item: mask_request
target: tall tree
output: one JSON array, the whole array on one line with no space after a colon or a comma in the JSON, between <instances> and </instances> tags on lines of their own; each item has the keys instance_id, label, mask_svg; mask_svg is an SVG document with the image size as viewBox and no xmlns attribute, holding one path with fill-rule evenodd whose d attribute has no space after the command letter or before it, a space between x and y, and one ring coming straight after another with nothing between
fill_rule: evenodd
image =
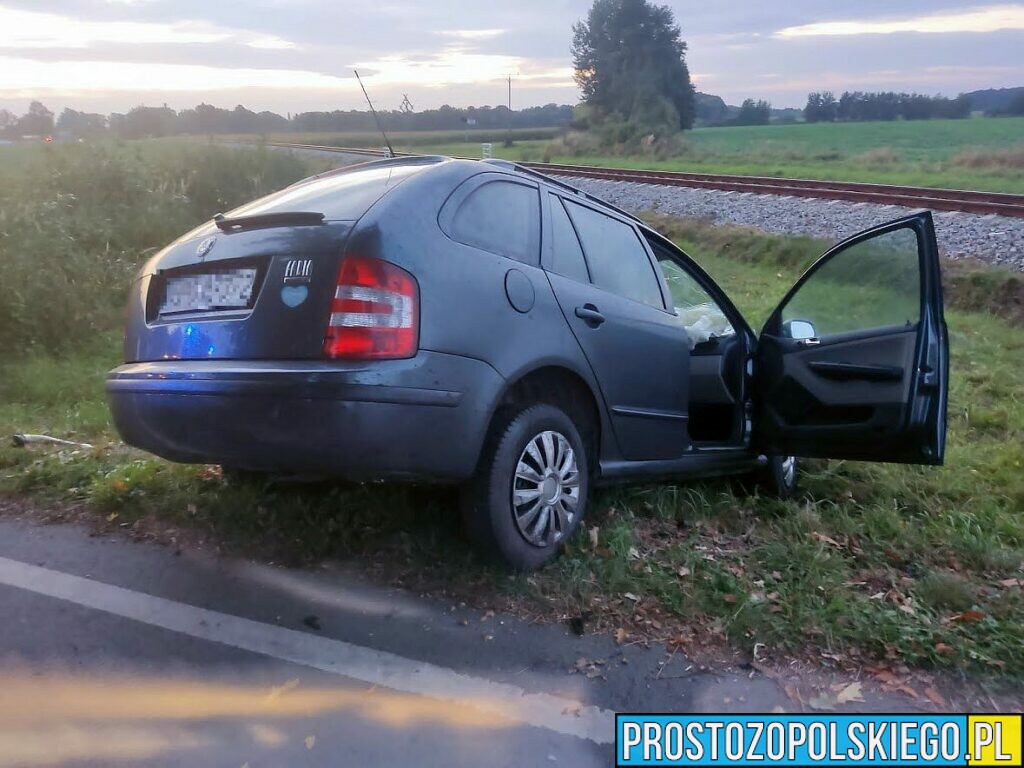
<instances>
[{"instance_id":1,"label":"tall tree","mask_svg":"<svg viewBox=\"0 0 1024 768\"><path fill-rule=\"evenodd\" d=\"M28 112L19 119L16 130L23 135L30 135L37 136L51 134L54 129L54 113L38 101L31 101Z\"/></svg>"},{"instance_id":2,"label":"tall tree","mask_svg":"<svg viewBox=\"0 0 1024 768\"><path fill-rule=\"evenodd\" d=\"M17 115L6 109L0 109L0 137L9 135L13 136L16 132L16 127L18 120Z\"/></svg>"},{"instance_id":3,"label":"tall tree","mask_svg":"<svg viewBox=\"0 0 1024 768\"><path fill-rule=\"evenodd\" d=\"M93 138L105 134L107 130L107 119L104 115L93 113L88 113L75 110L66 107L60 115L56 123L56 130L60 133L66 133L78 138Z\"/></svg>"},{"instance_id":4,"label":"tall tree","mask_svg":"<svg viewBox=\"0 0 1024 768\"><path fill-rule=\"evenodd\" d=\"M691 128L695 114L695 95L685 58L687 48L670 8L653 4L647 0L595 0L586 19L574 24L572 50L576 82L581 88L583 100L602 114L619 116L642 128L653 127Z\"/></svg>"},{"instance_id":5,"label":"tall tree","mask_svg":"<svg viewBox=\"0 0 1024 768\"><path fill-rule=\"evenodd\" d=\"M764 100L756 100L748 98L743 102L737 115L733 122L736 125L766 125L770 122L771 114L771 104Z\"/></svg>"}]
</instances>

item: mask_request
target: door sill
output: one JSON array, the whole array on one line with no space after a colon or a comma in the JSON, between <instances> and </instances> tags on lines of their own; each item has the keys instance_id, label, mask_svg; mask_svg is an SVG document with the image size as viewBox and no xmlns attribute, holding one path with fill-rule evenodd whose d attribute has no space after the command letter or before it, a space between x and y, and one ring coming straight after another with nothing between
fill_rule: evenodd
<instances>
[{"instance_id":1,"label":"door sill","mask_svg":"<svg viewBox=\"0 0 1024 768\"><path fill-rule=\"evenodd\" d=\"M601 462L598 482L602 484L668 477L698 478L741 473L751 471L758 466L758 455L746 447L719 446L696 449L677 459L638 461L617 460Z\"/></svg>"}]
</instances>

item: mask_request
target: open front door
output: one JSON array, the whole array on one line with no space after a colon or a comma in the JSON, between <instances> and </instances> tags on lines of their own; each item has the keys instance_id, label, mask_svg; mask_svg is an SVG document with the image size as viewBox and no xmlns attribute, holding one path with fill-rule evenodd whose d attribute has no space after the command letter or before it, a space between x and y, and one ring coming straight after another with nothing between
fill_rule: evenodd
<instances>
[{"instance_id":1,"label":"open front door","mask_svg":"<svg viewBox=\"0 0 1024 768\"><path fill-rule=\"evenodd\" d=\"M856 235L828 251L797 282L768 320L760 336L756 389L758 401L757 437L760 449L768 454L941 465L944 453L948 375L948 341L944 317L938 253L931 212L922 212Z\"/></svg>"}]
</instances>

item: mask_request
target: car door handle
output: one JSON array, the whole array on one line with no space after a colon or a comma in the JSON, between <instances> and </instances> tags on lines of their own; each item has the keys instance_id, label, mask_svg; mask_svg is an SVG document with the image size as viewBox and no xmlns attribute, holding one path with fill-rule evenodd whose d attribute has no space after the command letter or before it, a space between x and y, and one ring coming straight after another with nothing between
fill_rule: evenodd
<instances>
[{"instance_id":1,"label":"car door handle","mask_svg":"<svg viewBox=\"0 0 1024 768\"><path fill-rule=\"evenodd\" d=\"M816 346L821 344L820 338L815 337L806 338L797 340L796 343L797 346Z\"/></svg>"},{"instance_id":2,"label":"car door handle","mask_svg":"<svg viewBox=\"0 0 1024 768\"><path fill-rule=\"evenodd\" d=\"M583 320L592 327L596 327L602 324L605 320L604 316L593 304L589 304L575 308L575 315L579 318Z\"/></svg>"}]
</instances>

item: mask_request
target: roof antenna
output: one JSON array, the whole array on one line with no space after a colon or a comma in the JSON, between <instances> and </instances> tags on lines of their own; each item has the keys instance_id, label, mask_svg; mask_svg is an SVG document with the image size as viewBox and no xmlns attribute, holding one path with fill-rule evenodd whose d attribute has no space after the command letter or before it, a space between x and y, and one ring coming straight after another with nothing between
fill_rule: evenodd
<instances>
[{"instance_id":1,"label":"roof antenna","mask_svg":"<svg viewBox=\"0 0 1024 768\"><path fill-rule=\"evenodd\" d=\"M395 153L371 100L370 99L357 70L353 69L354 73L367 101L374 118L377 126L383 137L384 141L389 153L389 157L395 157Z\"/></svg>"}]
</instances>

